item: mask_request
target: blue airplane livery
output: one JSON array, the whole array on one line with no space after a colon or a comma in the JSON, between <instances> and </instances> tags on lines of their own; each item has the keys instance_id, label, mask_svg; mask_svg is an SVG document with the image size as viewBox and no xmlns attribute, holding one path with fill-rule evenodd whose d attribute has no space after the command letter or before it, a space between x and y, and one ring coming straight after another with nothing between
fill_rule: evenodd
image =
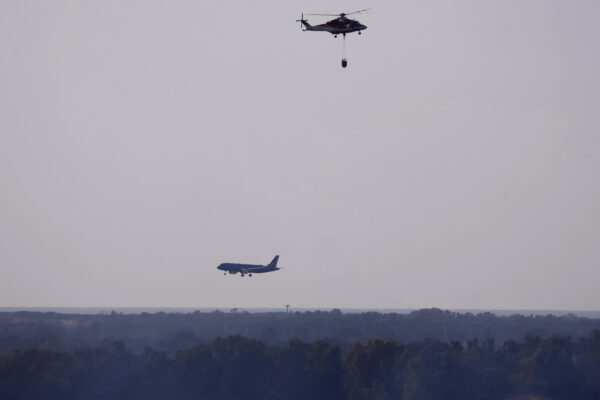
<instances>
[{"instance_id":1,"label":"blue airplane livery","mask_svg":"<svg viewBox=\"0 0 600 400\"><path fill-rule=\"evenodd\" d=\"M222 263L216 268L223 271L225 276L227 273L232 274L240 273L243 278L246 274L252 276L253 273L263 273L276 271L282 269L276 266L280 255L276 255L272 261L267 265L240 264L238 263Z\"/></svg>"}]
</instances>

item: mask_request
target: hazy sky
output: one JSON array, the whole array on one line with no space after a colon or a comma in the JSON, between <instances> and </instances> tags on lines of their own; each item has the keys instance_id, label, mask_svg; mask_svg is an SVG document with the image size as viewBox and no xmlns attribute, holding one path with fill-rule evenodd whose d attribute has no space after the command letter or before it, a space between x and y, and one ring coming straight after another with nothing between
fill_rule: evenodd
<instances>
[{"instance_id":1,"label":"hazy sky","mask_svg":"<svg viewBox=\"0 0 600 400\"><path fill-rule=\"evenodd\" d=\"M600 309L600 1L526 0L324 1L122 0L34 1L0 0L0 306L214 306L391 307ZM351 35L347 41L348 69L341 69L342 40L323 32L302 32L296 20L302 12L342 12L369 7L375 12L357 18L369 28L361 36ZM251 277L223 276L215 267L222 262L267 263L278 253L283 271ZM326 18L310 17L311 24L325 22Z\"/></svg>"}]
</instances>

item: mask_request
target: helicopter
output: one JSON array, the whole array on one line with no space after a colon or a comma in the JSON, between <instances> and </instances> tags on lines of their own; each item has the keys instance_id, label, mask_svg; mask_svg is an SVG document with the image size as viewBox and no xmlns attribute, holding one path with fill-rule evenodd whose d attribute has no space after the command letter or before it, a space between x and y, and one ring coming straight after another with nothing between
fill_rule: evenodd
<instances>
[{"instance_id":1,"label":"helicopter","mask_svg":"<svg viewBox=\"0 0 600 400\"><path fill-rule=\"evenodd\" d=\"M344 41L342 63L342 67L346 68L348 63L345 54L345 39L347 34L354 32L356 32L360 35L362 30L368 29L366 28L368 27L355 20L346 17L348 15L357 14L369 11L371 9L365 9L348 13L332 14L305 14L312 16L334 16L338 17L323 24L317 25L310 25L307 20L304 19L304 13L301 14L301 19L295 21L301 23L301 27L303 31L322 31L331 33L336 39L339 34L343 34Z\"/></svg>"},{"instance_id":2,"label":"helicopter","mask_svg":"<svg viewBox=\"0 0 600 400\"><path fill-rule=\"evenodd\" d=\"M313 26L308 23L308 20L304 20L304 14L301 15L301 19L295 22L300 22L306 31L323 31L331 33L336 37L341 33L344 37L349 33L356 32L360 35L362 30L368 29L367 27L359 22L346 17L348 15L363 13L371 9L365 9L349 13L331 14L305 14L312 16L335 16L338 17L323 24Z\"/></svg>"}]
</instances>

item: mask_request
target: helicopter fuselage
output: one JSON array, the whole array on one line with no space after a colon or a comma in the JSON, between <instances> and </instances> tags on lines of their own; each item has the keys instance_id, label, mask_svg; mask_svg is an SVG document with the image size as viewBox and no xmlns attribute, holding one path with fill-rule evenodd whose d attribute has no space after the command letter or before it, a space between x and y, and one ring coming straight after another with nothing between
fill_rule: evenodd
<instances>
[{"instance_id":1,"label":"helicopter fuselage","mask_svg":"<svg viewBox=\"0 0 600 400\"><path fill-rule=\"evenodd\" d=\"M305 29L309 31L323 31L328 32L334 35L343 34L343 35L354 32L360 32L368 27L355 20L350 19L345 17L340 17L335 19L319 25L310 25L307 21L302 19L301 21Z\"/></svg>"}]
</instances>

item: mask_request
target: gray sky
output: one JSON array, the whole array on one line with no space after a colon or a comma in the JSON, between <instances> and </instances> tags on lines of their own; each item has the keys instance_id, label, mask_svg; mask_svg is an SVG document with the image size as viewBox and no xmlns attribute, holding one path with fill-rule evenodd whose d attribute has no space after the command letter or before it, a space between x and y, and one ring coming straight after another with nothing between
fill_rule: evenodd
<instances>
[{"instance_id":1,"label":"gray sky","mask_svg":"<svg viewBox=\"0 0 600 400\"><path fill-rule=\"evenodd\" d=\"M517 0L301 1L97 1L0 1L0 306L221 306L392 307L600 309L600 32L600 1ZM348 69L340 67L342 41L322 32L301 32L296 20L302 12L341 12L370 7L375 11L358 19L370 28L347 39ZM277 253L284 271L252 277L224 276L214 268L221 262L267 263ZM325 22L326 18L310 17L310 23Z\"/></svg>"}]
</instances>

